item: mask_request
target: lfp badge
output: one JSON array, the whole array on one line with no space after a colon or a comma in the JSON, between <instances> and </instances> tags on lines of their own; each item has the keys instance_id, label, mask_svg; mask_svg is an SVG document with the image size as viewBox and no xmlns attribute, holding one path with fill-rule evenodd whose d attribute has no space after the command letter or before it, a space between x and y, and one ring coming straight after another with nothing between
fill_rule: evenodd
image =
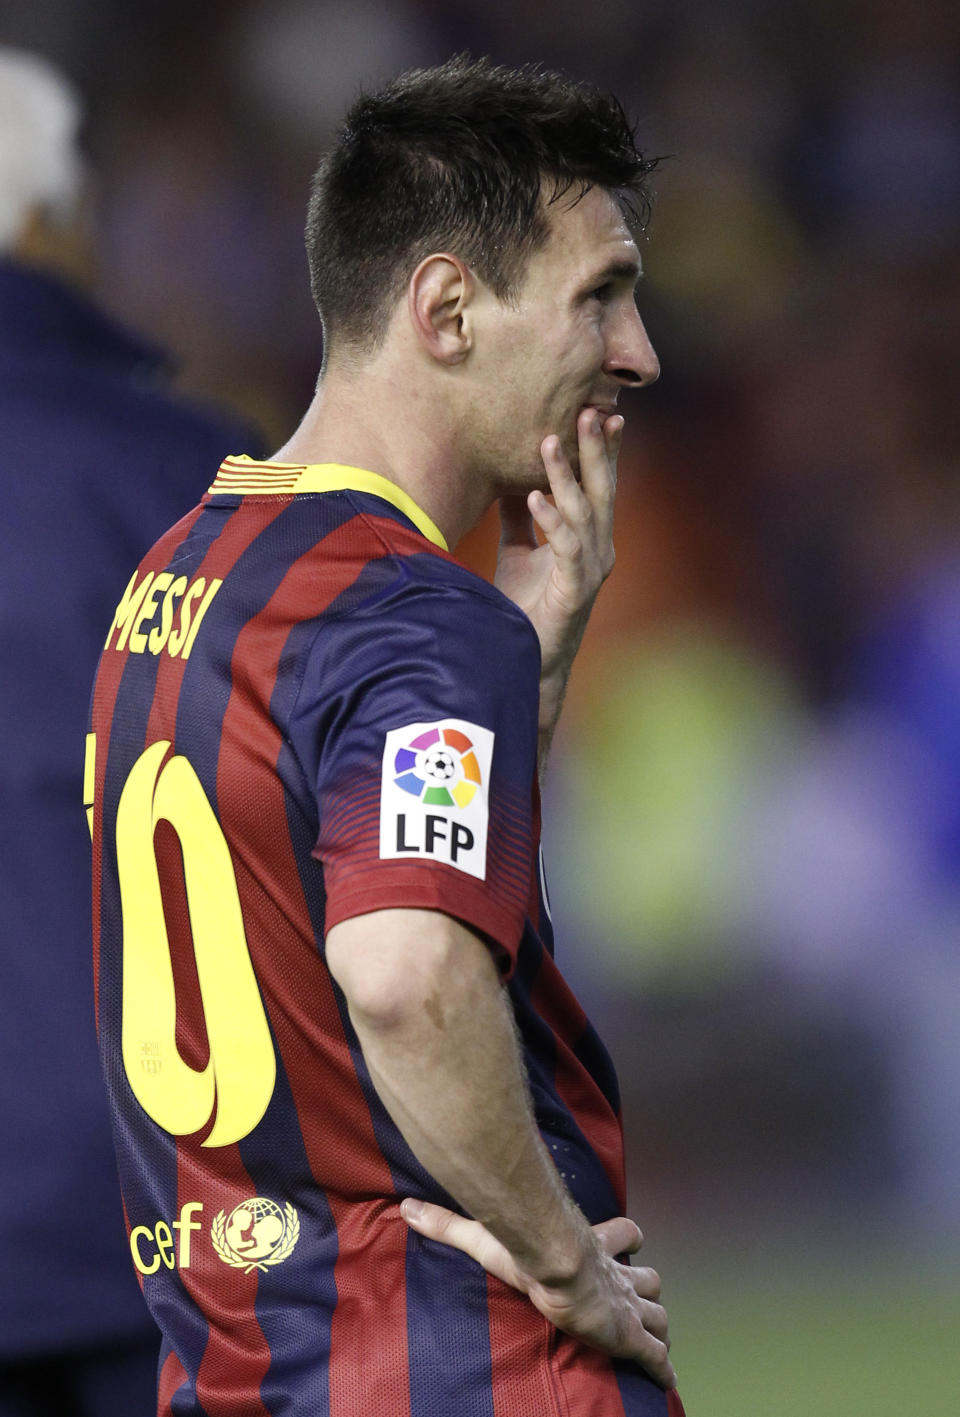
<instances>
[{"instance_id":1,"label":"lfp badge","mask_svg":"<svg viewBox=\"0 0 960 1417\"><path fill-rule=\"evenodd\" d=\"M485 879L488 818L488 792L495 734L486 728L461 720L447 719L433 723L417 723L387 732L382 767L380 834L381 859L438 859L479 879Z\"/></svg>"}]
</instances>

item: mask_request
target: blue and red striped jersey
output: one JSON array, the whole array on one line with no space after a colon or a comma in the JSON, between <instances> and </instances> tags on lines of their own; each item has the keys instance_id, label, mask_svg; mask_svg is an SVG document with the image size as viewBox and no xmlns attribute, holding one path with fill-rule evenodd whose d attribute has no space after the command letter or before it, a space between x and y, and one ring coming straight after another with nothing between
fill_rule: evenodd
<instances>
[{"instance_id":1,"label":"blue and red striped jersey","mask_svg":"<svg viewBox=\"0 0 960 1417\"><path fill-rule=\"evenodd\" d=\"M155 545L128 582L110 629L94 688L84 783L94 862L94 952L100 1049L111 1105L132 1259L163 1335L158 1413L222 1417L507 1417L665 1414L682 1410L633 1364L613 1362L554 1330L530 1304L459 1252L416 1236L398 1214L403 1195L455 1204L415 1158L373 1089L342 995L324 964L324 934L337 920L389 907L438 908L490 939L515 1010L539 1128L574 1198L593 1223L624 1211L624 1178L617 1084L609 1059L555 965L538 861L537 733L539 648L523 612L450 556L436 527L402 491L377 475L337 465L298 466L227 458L202 503Z\"/></svg>"}]
</instances>

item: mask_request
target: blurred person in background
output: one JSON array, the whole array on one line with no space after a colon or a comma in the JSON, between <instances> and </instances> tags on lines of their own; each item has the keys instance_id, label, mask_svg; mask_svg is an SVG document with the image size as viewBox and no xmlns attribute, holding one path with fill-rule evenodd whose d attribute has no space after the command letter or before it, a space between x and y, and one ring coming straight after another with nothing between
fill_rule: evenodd
<instances>
[{"instance_id":1,"label":"blurred person in background","mask_svg":"<svg viewBox=\"0 0 960 1417\"><path fill-rule=\"evenodd\" d=\"M0 1414L4 1417L135 1417L154 1408L159 1337L133 1279L93 1032L93 1001L89 965L88 841L76 816L83 770L77 751L88 703L90 677L124 569L206 484L228 446L249 446L250 429L176 397L163 388L171 372L164 354L105 315L82 290L94 277L88 187L78 140L81 106L70 84L47 62L25 51L0 48L0 451L6 500L0 533L0 795L0 884L3 972L0 1000L0 1132L0 1255Z\"/></svg>"}]
</instances>

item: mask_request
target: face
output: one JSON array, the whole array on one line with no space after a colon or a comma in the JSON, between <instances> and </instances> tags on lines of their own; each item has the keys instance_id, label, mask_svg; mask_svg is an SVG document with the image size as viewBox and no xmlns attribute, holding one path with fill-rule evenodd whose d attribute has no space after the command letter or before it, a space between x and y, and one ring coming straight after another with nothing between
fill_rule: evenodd
<instances>
[{"instance_id":1,"label":"face","mask_svg":"<svg viewBox=\"0 0 960 1417\"><path fill-rule=\"evenodd\" d=\"M498 494L547 486L539 446L548 433L558 435L573 469L578 470L577 417L585 406L612 413L622 387L639 387L656 381L660 367L635 305L636 286L641 274L639 254L616 202L605 192L594 187L579 201L562 200L547 208L551 230L545 246L531 257L516 307L489 298L480 314L474 373L478 380L478 426L484 462L495 469Z\"/></svg>"}]
</instances>

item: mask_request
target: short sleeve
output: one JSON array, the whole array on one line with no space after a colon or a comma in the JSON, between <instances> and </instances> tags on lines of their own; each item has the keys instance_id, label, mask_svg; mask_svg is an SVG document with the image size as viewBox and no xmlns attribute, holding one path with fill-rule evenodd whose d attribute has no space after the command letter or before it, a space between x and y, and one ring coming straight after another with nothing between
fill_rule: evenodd
<instances>
[{"instance_id":1,"label":"short sleeve","mask_svg":"<svg viewBox=\"0 0 960 1417\"><path fill-rule=\"evenodd\" d=\"M291 740L314 791L319 827L313 854L324 864L327 929L348 917L388 908L438 909L479 930L504 951L499 963L511 970L535 880L534 799L537 754L539 644L528 619L490 587L408 582L320 628L308 655L290 727Z\"/></svg>"}]
</instances>

